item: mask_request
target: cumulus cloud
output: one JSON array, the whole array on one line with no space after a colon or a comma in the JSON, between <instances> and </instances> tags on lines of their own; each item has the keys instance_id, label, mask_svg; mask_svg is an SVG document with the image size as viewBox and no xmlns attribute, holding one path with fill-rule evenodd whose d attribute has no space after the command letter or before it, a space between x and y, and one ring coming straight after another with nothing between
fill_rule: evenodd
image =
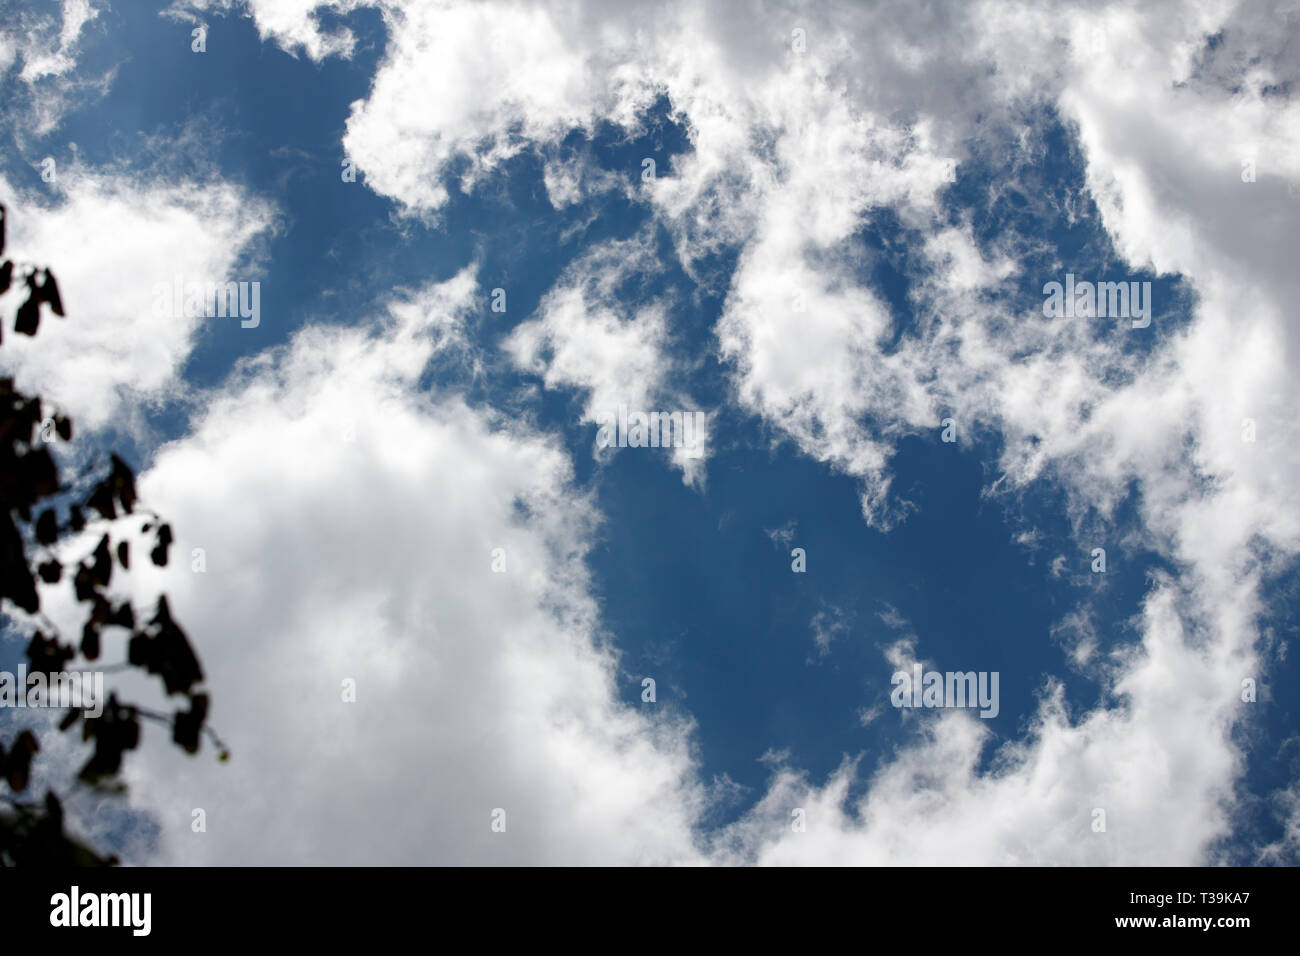
<instances>
[{"instance_id":1,"label":"cumulus cloud","mask_svg":"<svg viewBox=\"0 0 1300 956\"><path fill-rule=\"evenodd\" d=\"M469 271L399 301L383 320L353 328L304 328L288 345L246 362L181 439L163 447L141 482L141 494L177 528L177 561L168 573L141 577L140 588L164 587L177 618L193 633L215 694L212 721L234 752L230 764L186 756L163 744L145 748L128 769L135 808L159 823L158 839L132 849L151 860L196 863L654 863L695 861L694 821L704 796L694 780L688 721L646 714L622 702L614 653L603 638L584 562L598 519L587 497L572 487L568 457L552 440L445 393L422 394L413 387L436 351L454 347L461 322L479 292ZM205 810L207 833L190 832L194 808ZM206 572L192 573L190 554L203 548ZM505 834L491 829L496 809L505 810ZM345 681L355 681L355 702L344 702Z\"/></svg>"},{"instance_id":2,"label":"cumulus cloud","mask_svg":"<svg viewBox=\"0 0 1300 956\"><path fill-rule=\"evenodd\" d=\"M355 45L355 35L345 26L330 30L324 29L320 21L320 13L328 8L341 15L369 4L362 0L334 0L329 4L308 0L254 0L250 3L239 0L176 0L162 13L165 17L190 23L203 24L205 19L217 15L230 15L238 11L247 11L252 18L262 39L275 41L292 53L302 52L314 60L333 55L351 56Z\"/></svg>"},{"instance_id":3,"label":"cumulus cloud","mask_svg":"<svg viewBox=\"0 0 1300 956\"><path fill-rule=\"evenodd\" d=\"M587 391L583 420L590 424L617 422L620 414L678 412L696 422L697 404L676 392L673 383L676 360L670 347L667 316L673 303L662 297L650 299L636 293L663 271L656 259L652 236L645 232L629 240L606 244L572 265L539 305L538 317L520 324L503 345L517 366L540 375L547 388L571 387ZM669 455L688 485L702 482L708 443L707 416L700 434L691 431L689 446L676 434ZM593 430L594 453L598 456L613 454L613 446L599 447ZM638 303L633 315L626 315L625 303L630 296Z\"/></svg>"},{"instance_id":4,"label":"cumulus cloud","mask_svg":"<svg viewBox=\"0 0 1300 956\"><path fill-rule=\"evenodd\" d=\"M6 334L3 360L22 388L49 396L85 428L96 429L111 423L129 428L141 405L177 397L184 390L178 375L201 334L254 334L241 331L239 318L191 316L176 311L171 293L160 299L156 285L172 290L178 277L184 282L258 281L255 243L275 227L274 208L238 187L221 181L177 182L121 175L116 171L72 164L60 168L52 203L0 180L0 201L8 207L9 253L18 262L50 268L57 276L68 318L46 318L35 339ZM0 302L11 314L26 293L19 283Z\"/></svg>"},{"instance_id":5,"label":"cumulus cloud","mask_svg":"<svg viewBox=\"0 0 1300 956\"><path fill-rule=\"evenodd\" d=\"M1114 688L1117 706L1070 714L1059 682L1048 683L1027 734L997 748L989 771L979 769L979 757L991 742L991 731L977 718L955 710L918 722L915 740L872 774L867 795L851 801L847 791L857 768L847 763L824 785L811 784L789 765L779 768L762 803L723 840L727 859L753 859L774 864L1057 865L1061 863L1103 865L1193 864L1205 860L1213 841L1229 832L1232 782L1243 760L1227 734L1242 705L1222 675L1240 673L1245 653L1238 649L1195 649L1179 618L1174 594L1162 587L1145 602L1143 644ZM780 834L774 823L796 805L806 808L807 832Z\"/></svg>"},{"instance_id":6,"label":"cumulus cloud","mask_svg":"<svg viewBox=\"0 0 1300 956\"><path fill-rule=\"evenodd\" d=\"M1071 714L1058 677L1046 680L1026 733L997 747L979 719L956 713L917 721L914 740L873 771L849 761L825 783L809 782L789 757L754 810L717 839L717 860L770 862L1199 863L1228 829L1243 758L1232 733L1247 717L1236 693L1241 676L1256 673L1261 581L1300 550L1295 368L1297 279L1289 251L1298 217L1295 58L1275 25L1295 18L1285 4L763 5L538 5L507 2L466 5L380 4L391 39L367 97L353 104L343 145L372 188L412 215L432 216L512 155L607 120L630 129L661 95L689 132L691 149L638 194L668 230L688 275L719 249L737 254L715 335L737 401L800 450L859 481L864 520L887 531L910 510L891 488L890 460L904 435L935 435L942 418L999 436L994 496L1051 483L1063 489L1075 534L1106 528L1133 487L1141 538L1179 570L1150 582L1137 635L1103 675L1103 705ZM573 859L695 859L687 833L698 796L680 733L665 734L616 706L581 578L562 557L581 556L583 510L564 493L563 460L540 436L495 432L478 412L441 397L418 406L380 362L382 341L315 331L259 366L150 475L150 490L227 555L241 589L185 592L199 619L236 607L240 633L275 633L282 663L319 650L322 688L349 667L399 700L417 694L395 662L423 654L426 687L449 692L444 659L455 659L475 693L432 708L431 766L463 774L458 783L421 779L470 820L531 787L537 791L535 855L566 845ZM943 194L963 162L995 169L988 202L1013 189L1031 209L1078 222L1096 207L1118 273L1181 278L1193 297L1158 308L1150 329L1042 319L1035 289L1077 266L1013 227L991 239L944 207ZM516 360L552 384L589 390L588 410L622 393L653 398L664 379L657 355L672 335L671 313L650 307L629 318L570 274L508 345ZM413 851L395 833L420 827L419 811L363 774L347 793L330 791L317 765L292 761L279 740L260 742L249 766L285 765L282 790L305 800L320 831L282 819L288 857L378 800L404 825L371 853L405 861ZM891 227L917 240L906 327L869 275L880 254L863 233ZM286 473L302 483L269 521L236 531L216 526L199 477L218 467L231 474L229 503L278 494ZM1079 149L1087 193L1056 201L1027 180L1048 154L1039 124L1059 118ZM376 513L343 445L328 439L345 377L357 394L379 463L360 473L385 493ZM248 8L263 35L317 57L348 51L323 39L310 2L277 13L258 1ZM321 693L319 712L339 753L385 773L407 749L359 751L381 732ZM488 581L517 587L497 600L464 571L498 539L524 554L520 570ZM457 584L440 616L411 585L388 591L418 553L425 578L441 569ZM486 824L462 843L430 824L428 838L444 860L495 859ZM370 518L410 514L391 553L367 536ZM381 619L364 666L335 634ZM547 192L560 206L576 197L575 174L548 167ZM297 727L291 703L254 697L263 717ZM513 496L547 502L524 526L509 525ZM278 563L276 589L256 577L277 545L296 549ZM422 505L412 489L433 485L462 507ZM492 607L494 632L461 604L473 595ZM476 702L508 691L515 703L504 718ZM556 607L582 624L563 641L550 617ZM572 805L589 809L591 846L579 840ZM625 783L639 774L655 781L658 803ZM789 811L807 808L807 832L790 831ZM347 847L315 848L328 859L353 859ZM857 774L870 776L865 796L849 798ZM1071 645L1078 666L1094 653L1082 640ZM339 525L315 526L308 513L333 514ZM584 695L570 679L580 671L595 682ZM177 827L186 797L165 804ZM578 696L558 698L541 673ZM328 358L343 348L357 371Z\"/></svg>"}]
</instances>

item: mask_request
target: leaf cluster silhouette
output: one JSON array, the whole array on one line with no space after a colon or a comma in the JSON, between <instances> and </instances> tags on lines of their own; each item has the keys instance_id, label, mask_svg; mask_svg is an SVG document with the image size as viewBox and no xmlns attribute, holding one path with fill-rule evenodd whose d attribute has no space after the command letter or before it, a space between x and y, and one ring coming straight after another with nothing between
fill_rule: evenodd
<instances>
[{"instance_id":1,"label":"leaf cluster silhouette","mask_svg":"<svg viewBox=\"0 0 1300 956\"><path fill-rule=\"evenodd\" d=\"M129 572L131 532L152 536L151 563L166 567L174 534L169 524L139 508L133 471L117 454L110 454L106 470L86 495L64 481L49 445L72 440L72 421L40 397L21 394L9 377L0 377L0 613L8 601L38 622L27 648L28 672L48 675L100 660L103 632L114 628L126 633L127 660L119 666L137 668L160 679L168 697L181 696L185 704L170 714L153 712L108 696L99 717L78 709L69 710L58 727L66 733L80 724L82 740L94 748L71 787L108 787L120 772L126 752L139 747L142 719L171 724L173 742L189 754L197 753L205 733L218 748L221 761L229 755L207 722L209 705L202 668L186 634L173 618L165 595L159 596L151 616L141 624L130 601L114 604L107 592L116 567ZM35 731L21 728L10 742L0 739L0 866L111 865L118 859L99 853L65 831L63 801L51 790L39 802L26 799L34 756L41 750ZM58 283L49 268L19 265L6 257L0 265L0 295L20 281L28 293L15 314L14 333L36 335L45 310L61 319L65 314ZM76 601L87 609L78 644L66 643L41 613L37 581L55 585L70 574ZM87 532L103 529L93 550L79 559L65 557ZM7 211L0 204L0 258L5 254Z\"/></svg>"}]
</instances>

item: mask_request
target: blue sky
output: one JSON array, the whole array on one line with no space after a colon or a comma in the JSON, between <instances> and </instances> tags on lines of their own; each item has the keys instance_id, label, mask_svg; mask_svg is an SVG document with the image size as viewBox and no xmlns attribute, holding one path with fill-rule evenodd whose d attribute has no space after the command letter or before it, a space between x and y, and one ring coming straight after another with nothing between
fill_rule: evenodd
<instances>
[{"instance_id":1,"label":"blue sky","mask_svg":"<svg viewBox=\"0 0 1300 956\"><path fill-rule=\"evenodd\" d=\"M1294 863L1300 829L1293 641L1300 521L1294 406L1295 278L1280 251L1297 224L1295 53L1272 38L1276 10L1053 5L950 10L942 23L904 7L717 3L701 13L664 5L556 12L545 6L243 3L113 4L20 4L0 50L6 92L0 194L12 211L11 244L59 272L70 318L2 359L85 424L84 447L127 448L147 497L209 566L131 575L132 597L168 590L208 669L213 718L236 759L183 758L156 733L130 771L128 799L77 802L80 825L140 863ZM616 406L707 411L708 445L697 460L650 448L595 449L597 413ZM998 715L891 707L891 677L916 661L929 670L1000 674ZM1043 285L1065 276L1151 284L1152 320L1043 318ZM147 315L156 281L259 282L261 320ZM51 616L74 613L67 596L50 587ZM24 645L0 645L11 670Z\"/></svg>"}]
</instances>

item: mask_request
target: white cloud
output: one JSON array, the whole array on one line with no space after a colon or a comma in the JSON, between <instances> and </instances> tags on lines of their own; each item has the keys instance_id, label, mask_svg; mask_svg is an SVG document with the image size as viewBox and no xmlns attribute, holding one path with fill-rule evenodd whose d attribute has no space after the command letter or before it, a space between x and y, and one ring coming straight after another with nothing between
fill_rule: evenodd
<instances>
[{"instance_id":1,"label":"white cloud","mask_svg":"<svg viewBox=\"0 0 1300 956\"><path fill-rule=\"evenodd\" d=\"M1266 865L1294 865L1300 858L1300 783L1294 782L1272 796L1277 812L1283 823L1283 832L1278 839L1267 844L1258 851L1258 863Z\"/></svg>"},{"instance_id":2,"label":"white cloud","mask_svg":"<svg viewBox=\"0 0 1300 956\"><path fill-rule=\"evenodd\" d=\"M886 529L908 511L891 490L889 461L901 436L936 431L941 414L957 417L963 436L990 427L1005 439L994 494L1052 481L1064 488L1076 532L1106 521L1134 485L1143 539L1181 570L1149 587L1138 642L1126 646L1105 679L1106 706L1070 715L1057 682L1048 681L1028 735L1003 746L990 773L976 772L989 729L963 714L919 721L919 738L874 772L867 796L849 805L850 763L821 787L782 767L757 810L727 833L722 858L770 862L1201 863L1231 824L1233 789L1244 765L1231 733L1248 716L1235 694L1241 675L1255 673L1261 577L1300 548L1300 436L1295 433L1298 280L1290 251L1299 213L1296 100L1268 90L1295 79L1296 57L1276 25L1295 14L1280 4L897 4L817 8L748 4L555 8L517 3L382 6L392 37L368 97L354 104L343 143L371 187L415 215L436 215L448 200L446 177L460 159L465 190L508 156L607 119L634 128L638 112L662 93L691 133L691 151L637 192L670 230L688 272L719 248L740 254L716 335L739 401L807 454L859 479L865 519ZM1009 144L989 161L1017 175L1044 161L1045 145L1026 121L1053 110L1076 131L1090 191L1125 272L1180 273L1198 298L1187 315L1162 315L1145 331L1045 321L1012 297L1019 239L981 250L971 226L942 218L937 198L966 140ZM667 314L650 311L630 319L563 284L512 342L516 356L545 376L603 397L617 387L653 395L663 371L632 344L672 336ZM923 239L911 334L889 348L894 315L865 279L873 256L860 235L885 210ZM419 462L441 462L419 429L433 428L484 483L516 460L470 426L409 416L393 398ZM667 855L691 856L673 827L689 819L689 799L608 840L641 853L653 832ZM306 11L279 21L259 2L252 8L263 34L326 56ZM623 822L633 800L617 758L562 763L595 767L578 786L627 797L603 817ZM679 798L686 759L655 748L640 751L667 793ZM218 416L193 441L209 455L253 447ZM232 469L247 495L270 493L280 481L265 462ZM442 766L487 772L482 750L439 741ZM252 379L245 406L302 403L301 393ZM377 606L351 581L356 607L337 607L327 621L369 620ZM451 541L484 547L467 528L445 529L445 508L419 513ZM210 534L184 486L202 472L192 467L169 500ZM330 474L340 453L322 442L292 443ZM311 615L293 604L267 619L308 632ZM808 832L787 832L790 806L808 807ZM618 751L607 738L580 748L551 742L568 754ZM565 773L538 767L534 785L559 786ZM342 545L308 535L304 557ZM319 780L288 791L323 803ZM395 638L376 638L383 660L396 660ZM1257 161L1257 182L1241 182L1242 158ZM291 596L305 572L301 561L285 574ZM1257 442L1240 440L1244 418L1258 423ZM792 28L806 29L806 52L791 49ZM1093 809L1107 811L1107 832L1092 832ZM562 565L539 563L536 587ZM1124 348L1146 332L1151 352ZM1058 214L1079 221L1078 196ZM326 387L300 372L307 395ZM609 704L586 697L588 718ZM527 665L553 673L544 653ZM552 804L557 828L572 819Z\"/></svg>"},{"instance_id":3,"label":"white cloud","mask_svg":"<svg viewBox=\"0 0 1300 956\"><path fill-rule=\"evenodd\" d=\"M671 300L645 300L639 295L635 314L625 315L626 284L645 285L661 272L649 232L630 239L605 245L572 265L539 305L537 318L521 323L503 345L517 366L541 375L547 388L573 387L587 391L583 420L593 426L618 416L620 407L644 413L681 411L685 415L701 411L692 400L675 393L672 384L675 363L666 331ZM702 483L708 443L707 430L694 448L674 446L668 454L688 485ZM596 447L596 428L592 428L593 453L599 456L613 452Z\"/></svg>"},{"instance_id":4,"label":"white cloud","mask_svg":"<svg viewBox=\"0 0 1300 956\"><path fill-rule=\"evenodd\" d=\"M255 241L274 227L273 209L239 188L219 181L176 183L137 179L111 171L72 165L61 168L57 182L58 201L47 206L0 179L0 199L9 209L9 253L16 261L50 268L58 280L67 316L59 320L46 313L35 339L6 332L2 358L21 388L41 393L70 413L79 427L94 429L110 423L127 427L140 404L176 397L183 388L178 375L200 334L257 334L241 328L239 319L154 314L155 283L171 286L176 275L193 282L260 280L247 256ZM26 293L20 282L0 302L0 309L11 315ZM207 327L214 323L226 323L219 331Z\"/></svg>"},{"instance_id":5,"label":"white cloud","mask_svg":"<svg viewBox=\"0 0 1300 956\"><path fill-rule=\"evenodd\" d=\"M1008 489L1050 476L1067 488L1076 520L1089 507L1108 515L1131 479L1138 483L1145 538L1184 568L1182 581L1160 581L1148 594L1140 636L1103 683L1116 705L1070 716L1051 684L1028 738L1005 746L991 774L975 774L976 759L989 742L977 721L955 714L926 727L921 741L876 771L868 797L852 806L846 802L848 767L822 787L809 787L791 770L778 774L766 802L732 834L739 846L769 862L1201 862L1230 824L1233 784L1243 765L1230 731L1250 714L1237 695L1242 677L1255 673L1260 569L1277 566L1251 543L1264 540L1282 556L1297 551L1296 428L1281 410L1295 404L1295 379L1283 370L1295 339L1285 303L1294 301L1294 272L1276 256L1300 209L1283 205L1285 166L1272 183L1241 184L1237 153L1222 143L1251 134L1274 156L1293 155L1294 108L1288 101L1180 87L1179 56L1222 24L1212 16L1170 20L1165 10L1143 8L1142 22L1108 21L1111 52L1128 54L1121 72L1089 60L1075 73L1050 59L1026 63L1024 50L1049 50L1059 19L1046 23L1020 10L992 20L981 39L1039 81L1079 123L1091 188L1101 204L1104 222L1130 266L1182 273L1201 296L1190 324L1143 362L1121 352L1126 331L1092 340L1080 329L1005 322L992 304L970 293L972 268L951 262L932 279L917 341L906 343L895 362L866 350L867 384L827 385L821 408L843 406L878 423L909 419L884 400L858 410L846 398L868 398L899 368L941 404L1001 430L1007 441L1001 467ZM769 838L772 817L794 803L810 807L808 833ZM1241 421L1252 416L1268 421L1268 452L1241 439ZM1091 832L1091 807L1108 811L1107 834ZM1087 640L1074 645L1075 663L1084 664L1094 651ZM768 346L774 353L797 342L793 333ZM768 268L754 272L770 285L778 280ZM1015 43L998 35L1015 20ZM745 315L737 325L752 336L754 323Z\"/></svg>"},{"instance_id":6,"label":"white cloud","mask_svg":"<svg viewBox=\"0 0 1300 956\"><path fill-rule=\"evenodd\" d=\"M797 522L792 520L784 525L773 529L764 529L765 534L778 548L790 548L797 532Z\"/></svg>"},{"instance_id":7,"label":"white cloud","mask_svg":"<svg viewBox=\"0 0 1300 956\"><path fill-rule=\"evenodd\" d=\"M851 619L846 610L824 602L823 605L813 617L810 623L814 642L820 658L830 655L832 643L843 635L849 628Z\"/></svg>"},{"instance_id":8,"label":"white cloud","mask_svg":"<svg viewBox=\"0 0 1300 956\"><path fill-rule=\"evenodd\" d=\"M75 67L77 47L83 28L98 16L99 10L93 7L88 0L63 0L61 8L61 22L59 26L57 48L51 50L37 38L27 34L20 79L29 84L44 77L66 74Z\"/></svg>"},{"instance_id":9,"label":"white cloud","mask_svg":"<svg viewBox=\"0 0 1300 956\"><path fill-rule=\"evenodd\" d=\"M89 0L63 0L56 15L29 9L10 11L0 29L0 77L14 70L13 83L7 85L5 116L18 143L23 146L31 136L42 136L57 128L66 112L75 104L84 105L87 99L104 94L113 72L97 77L78 76L76 68L84 36L103 8L103 3Z\"/></svg>"},{"instance_id":10,"label":"white cloud","mask_svg":"<svg viewBox=\"0 0 1300 956\"><path fill-rule=\"evenodd\" d=\"M203 17L216 14L229 15L236 10L248 10L256 25L261 39L275 41L292 53L302 52L316 60L332 55L351 56L355 46L355 37L350 29L343 27L327 32L321 28L319 13L328 8L341 15L370 4L360 0L334 0L326 4L313 0L176 0L161 14L166 17L190 23L204 23Z\"/></svg>"},{"instance_id":11,"label":"white cloud","mask_svg":"<svg viewBox=\"0 0 1300 956\"><path fill-rule=\"evenodd\" d=\"M546 438L446 394L422 394L413 387L435 351L455 341L460 320L479 294L471 273L465 272L396 306L385 321L357 328L303 328L288 345L248 362L210 404L187 437L164 447L140 484L142 496L177 528L174 567L158 580L201 654L214 695L212 722L233 749L230 763L185 756L163 742L146 747L127 764L136 808L155 813L163 829L154 859L198 863L642 863L691 861L694 818L701 799L687 742L691 725L623 703L614 656L603 640L583 561L598 519L589 501L571 486L568 457ZM195 547L205 548L207 573L191 574L188 556ZM206 810L207 834L191 833L191 812ZM491 832L493 809L506 809L506 833ZM356 703L342 702L342 681L356 680ZM504 548L506 572L492 572L492 549Z\"/></svg>"}]
</instances>

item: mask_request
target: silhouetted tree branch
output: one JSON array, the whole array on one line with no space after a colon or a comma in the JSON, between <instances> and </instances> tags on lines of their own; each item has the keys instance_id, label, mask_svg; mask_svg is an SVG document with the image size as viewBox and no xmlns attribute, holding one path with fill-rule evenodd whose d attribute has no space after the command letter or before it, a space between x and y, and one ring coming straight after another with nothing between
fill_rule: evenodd
<instances>
[{"instance_id":1,"label":"silhouetted tree branch","mask_svg":"<svg viewBox=\"0 0 1300 956\"><path fill-rule=\"evenodd\" d=\"M153 513L138 509L133 470L113 453L84 501L62 481L50 442L72 440L72 421L38 397L18 393L11 378L0 378L0 613L7 622L7 602L25 612L34 623L27 651L30 673L47 675L74 670L77 663L98 661L104 629L118 628L127 634L127 662L97 668L102 671L138 668L159 678L168 697L181 695L184 705L170 714L147 710L109 695L98 717L83 709L70 709L58 726L65 733L80 724L82 740L94 744L92 753L71 786L97 786L118 776L126 752L139 746L141 719L170 724L173 741L189 754L197 753L205 733L223 761L229 752L206 723L210 698L201 688L204 673L188 639L172 617L165 595L159 596L152 614L141 624L129 600L114 605L107 592L115 567L130 571L130 534L152 534L151 563L166 567L173 538L171 526ZM32 729L22 729L6 744L0 740L0 865L113 865L117 857L103 856L65 832L62 802L52 790L39 803L22 799L40 743ZM44 308L57 317L65 315L56 279L48 268L18 265L6 258L0 265L0 295L17 280L25 284L28 295L15 316L14 333L35 336ZM77 603L87 605L79 643L66 642L41 611L37 580L55 585L69 573ZM74 560L64 559L68 540L92 529L104 529L93 550ZM4 255L7 211L0 205L0 256Z\"/></svg>"}]
</instances>

